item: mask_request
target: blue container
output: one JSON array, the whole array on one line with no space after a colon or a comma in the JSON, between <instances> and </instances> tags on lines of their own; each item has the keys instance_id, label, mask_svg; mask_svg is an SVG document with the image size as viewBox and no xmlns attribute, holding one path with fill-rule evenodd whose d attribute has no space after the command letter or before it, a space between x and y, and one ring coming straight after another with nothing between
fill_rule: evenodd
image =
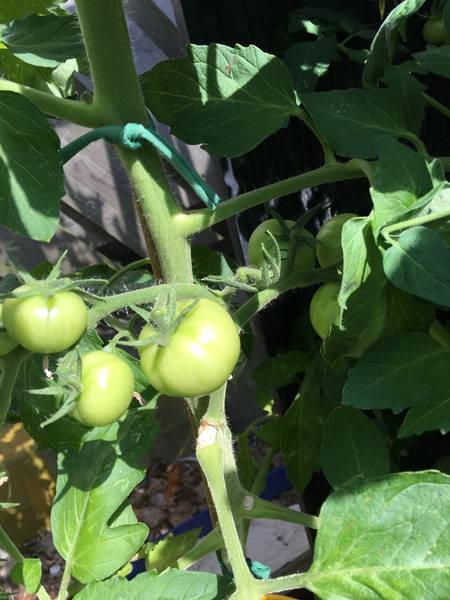
<instances>
[{"instance_id":1,"label":"blue container","mask_svg":"<svg viewBox=\"0 0 450 600\"><path fill-rule=\"evenodd\" d=\"M284 465L272 470L268 475L265 490L261 493L261 498L268 500L276 499L280 496L282 492L292 489L293 486L287 477ZM196 515L174 527L170 532L152 539L153 542L158 541L170 533L174 535L179 535L197 528L201 528L200 538L204 536L211 531L212 526L208 510L206 509ZM132 563L133 569L127 579L131 579L141 572L145 571L145 560L141 559Z\"/></svg>"}]
</instances>

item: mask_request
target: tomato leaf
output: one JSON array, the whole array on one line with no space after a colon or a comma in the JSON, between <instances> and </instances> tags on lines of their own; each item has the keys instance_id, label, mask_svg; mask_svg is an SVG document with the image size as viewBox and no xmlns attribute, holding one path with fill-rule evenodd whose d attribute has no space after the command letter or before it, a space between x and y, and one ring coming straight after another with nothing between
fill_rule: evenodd
<instances>
[{"instance_id":1,"label":"tomato leaf","mask_svg":"<svg viewBox=\"0 0 450 600\"><path fill-rule=\"evenodd\" d=\"M405 418L399 431L398 437L403 438L421 434L428 431L439 430L443 434L450 432L450 397L447 397L434 402L427 402L423 404L412 407Z\"/></svg>"},{"instance_id":2,"label":"tomato leaf","mask_svg":"<svg viewBox=\"0 0 450 600\"><path fill-rule=\"evenodd\" d=\"M419 53L415 53L413 56L419 65L431 73L447 78L450 78L450 46L434 46L436 47L431 47L427 50Z\"/></svg>"},{"instance_id":3,"label":"tomato leaf","mask_svg":"<svg viewBox=\"0 0 450 600\"><path fill-rule=\"evenodd\" d=\"M298 490L303 491L308 484L313 474L318 469L321 442L324 422L329 413L339 404L342 386L341 379L318 357L315 363L307 372L297 395L294 401L283 416L273 420L259 430L257 434L276 450L283 452L287 472L290 480Z\"/></svg>"},{"instance_id":4,"label":"tomato leaf","mask_svg":"<svg viewBox=\"0 0 450 600\"><path fill-rule=\"evenodd\" d=\"M322 600L352 599L371 600L401 598L418 598L418 593L421 600L432 600L450 597L450 575L448 567L450 560L450 545L445 533L450 525L450 517L448 509L450 502L450 477L436 472L423 472L395 474L367 481L355 480L330 495L322 507L320 515L320 526L315 544L314 563L304 577L308 588Z\"/></svg>"},{"instance_id":5,"label":"tomato leaf","mask_svg":"<svg viewBox=\"0 0 450 600\"><path fill-rule=\"evenodd\" d=\"M40 586L42 571L41 563L39 559L35 558L25 558L22 562L15 564L11 572L11 580L18 585L22 585L27 593L31 594L35 594Z\"/></svg>"},{"instance_id":6,"label":"tomato leaf","mask_svg":"<svg viewBox=\"0 0 450 600\"><path fill-rule=\"evenodd\" d=\"M394 221L409 210L417 200L431 190L432 186L431 178L425 161L420 155L403 144L393 140L380 144L379 157L374 181L370 191L374 207L374 215L373 219L375 235L378 235L379 231L386 223Z\"/></svg>"},{"instance_id":7,"label":"tomato leaf","mask_svg":"<svg viewBox=\"0 0 450 600\"><path fill-rule=\"evenodd\" d=\"M337 41L335 36L326 36L310 42L299 42L290 47L284 56L283 60L289 69L293 77L296 90L300 93L313 91L319 78L325 75L332 61L338 61L340 57L336 50L336 45Z\"/></svg>"},{"instance_id":8,"label":"tomato leaf","mask_svg":"<svg viewBox=\"0 0 450 600\"><path fill-rule=\"evenodd\" d=\"M386 251L383 262L386 275L393 284L400 289L441 306L450 307L450 251L445 245L438 233L426 227L421 226L408 229L402 233L397 243Z\"/></svg>"},{"instance_id":9,"label":"tomato leaf","mask_svg":"<svg viewBox=\"0 0 450 600\"><path fill-rule=\"evenodd\" d=\"M275 388L282 387L291 383L295 380L297 374L306 370L310 364L310 358L306 353L296 350L290 351L265 360L262 364L253 371L252 378L260 385Z\"/></svg>"},{"instance_id":10,"label":"tomato leaf","mask_svg":"<svg viewBox=\"0 0 450 600\"><path fill-rule=\"evenodd\" d=\"M383 141L395 139L404 135L408 136L398 99L387 89L371 89L367 88L319 92L302 95L302 101L312 118L322 137L330 142L336 153L345 157L376 158L378 154L378 147Z\"/></svg>"},{"instance_id":11,"label":"tomato leaf","mask_svg":"<svg viewBox=\"0 0 450 600\"><path fill-rule=\"evenodd\" d=\"M201 527L175 535L171 533L155 543L150 542L146 544L146 571L155 570L159 573L171 566L176 566L177 561L196 545L201 531Z\"/></svg>"},{"instance_id":12,"label":"tomato leaf","mask_svg":"<svg viewBox=\"0 0 450 600\"><path fill-rule=\"evenodd\" d=\"M59 218L59 203L64 193L62 165L59 154L59 140L56 134L48 124L44 115L30 102L21 95L10 92L0 92L0 109L2 117L0 121L0 222L9 229L39 241L49 241L55 232Z\"/></svg>"},{"instance_id":13,"label":"tomato leaf","mask_svg":"<svg viewBox=\"0 0 450 600\"><path fill-rule=\"evenodd\" d=\"M422 94L426 87L415 78L411 71L411 63L407 62L400 65L391 65L385 69L384 80L387 85L389 90L395 95L400 102L405 121L406 127L411 131L417 134L420 134L425 112L426 101Z\"/></svg>"},{"instance_id":14,"label":"tomato leaf","mask_svg":"<svg viewBox=\"0 0 450 600\"><path fill-rule=\"evenodd\" d=\"M448 367L450 359L450 348L445 348L427 334L418 332L404 334L380 340L361 358L355 367L350 370L343 392L343 403L360 409L390 408L396 413L408 407L447 398L450 387L450 371Z\"/></svg>"},{"instance_id":15,"label":"tomato leaf","mask_svg":"<svg viewBox=\"0 0 450 600\"><path fill-rule=\"evenodd\" d=\"M45 16L31 15L24 19L14 21L5 28L2 33L2 41L15 56L26 63L39 67L54 68L68 59L80 57L84 52L84 48L79 29L78 19L74 15L62 16L49 15Z\"/></svg>"},{"instance_id":16,"label":"tomato leaf","mask_svg":"<svg viewBox=\"0 0 450 600\"><path fill-rule=\"evenodd\" d=\"M131 581L121 578L114 578L107 581L91 583L75 596L75 600L96 600L103 598L110 600L134 599L145 600L224 600L230 597L233 588L225 578L207 573L170 570L163 574L156 576L150 572L140 574Z\"/></svg>"},{"instance_id":17,"label":"tomato leaf","mask_svg":"<svg viewBox=\"0 0 450 600\"><path fill-rule=\"evenodd\" d=\"M409 17L420 9L426 0L404 0L392 10L382 24L375 36L371 45L369 55L363 73L363 83L367 85L376 85L377 82L383 75L385 67L391 63L394 57L396 50L396 44L397 28L405 22Z\"/></svg>"},{"instance_id":18,"label":"tomato leaf","mask_svg":"<svg viewBox=\"0 0 450 600\"><path fill-rule=\"evenodd\" d=\"M13 20L22 18L34 13L46 13L48 9L55 6L58 2L54 0L2 0L0 8L0 23L7 23Z\"/></svg>"},{"instance_id":19,"label":"tomato leaf","mask_svg":"<svg viewBox=\"0 0 450 600\"><path fill-rule=\"evenodd\" d=\"M379 338L383 330L386 317L387 305L386 285L387 281L383 271L382 256L374 238L372 226L370 218L353 218L345 223L342 230L343 262L343 273L341 287L338 299L341 309L339 327L332 326L328 338L324 341L323 351L329 360L334 360L339 356L347 356L358 357Z\"/></svg>"},{"instance_id":20,"label":"tomato leaf","mask_svg":"<svg viewBox=\"0 0 450 600\"><path fill-rule=\"evenodd\" d=\"M219 276L230 277L234 274L227 258L220 252L212 250L205 246L192 245L192 259L194 275L197 280L199 280L210 275Z\"/></svg>"},{"instance_id":21,"label":"tomato leaf","mask_svg":"<svg viewBox=\"0 0 450 600\"><path fill-rule=\"evenodd\" d=\"M82 583L103 579L110 576L132 558L144 542L148 533L148 527L142 523L114 523L114 515L120 508L134 488L144 477L145 469L127 464L123 458L117 456L114 446L106 441L97 439L85 442L80 451L68 450L59 456L56 496L51 515L51 525L54 543L59 553L66 561L72 575Z\"/></svg>"},{"instance_id":22,"label":"tomato leaf","mask_svg":"<svg viewBox=\"0 0 450 600\"><path fill-rule=\"evenodd\" d=\"M353 477L359 475L367 479L388 473L390 465L388 448L381 432L375 424L362 412L350 407L340 406L333 410L325 422L320 457L320 465L329 483L335 488L339 487L347 482Z\"/></svg>"},{"instance_id":23,"label":"tomato leaf","mask_svg":"<svg viewBox=\"0 0 450 600\"><path fill-rule=\"evenodd\" d=\"M293 81L287 68L279 59L252 46L244 47L237 44L234 48L218 44L206 46L188 45L188 57L160 63L142 77L142 85L147 104L158 119L169 125L173 133L188 143L195 144L203 143L210 154L217 156L239 156L249 151L274 132L287 126L289 117L297 111Z\"/></svg>"}]
</instances>

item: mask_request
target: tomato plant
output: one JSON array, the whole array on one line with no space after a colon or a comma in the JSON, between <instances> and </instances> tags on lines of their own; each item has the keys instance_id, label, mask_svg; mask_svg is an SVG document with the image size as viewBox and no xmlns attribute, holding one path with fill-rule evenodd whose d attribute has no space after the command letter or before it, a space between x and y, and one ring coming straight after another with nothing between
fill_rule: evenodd
<instances>
[{"instance_id":1,"label":"tomato plant","mask_svg":"<svg viewBox=\"0 0 450 600\"><path fill-rule=\"evenodd\" d=\"M201 299L191 307L186 302L178 303L177 311L187 310L165 346L153 343L140 349L142 369L151 385L159 391L169 396L180 397L195 397L209 394L225 383L236 365L240 351L239 332L233 320L225 308L210 299ZM149 338L156 332L150 324L144 327L140 335L141 341Z\"/></svg>"},{"instance_id":2,"label":"tomato plant","mask_svg":"<svg viewBox=\"0 0 450 600\"><path fill-rule=\"evenodd\" d=\"M86 329L87 321L87 308L82 299L73 292L59 292L52 296L37 295L5 299L3 307L3 322L8 333L16 342L32 352L45 353L56 353L66 349L78 341ZM16 293L25 292L29 289L25 286L16 289Z\"/></svg>"},{"instance_id":3,"label":"tomato plant","mask_svg":"<svg viewBox=\"0 0 450 600\"><path fill-rule=\"evenodd\" d=\"M120 418L127 409L132 399L134 388L134 376L128 364L120 358L107 352L101 351L92 351L82 356L81 386L82 390L75 407L71 414L75 418L84 424L92 427L110 424Z\"/></svg>"},{"instance_id":4,"label":"tomato plant","mask_svg":"<svg viewBox=\"0 0 450 600\"><path fill-rule=\"evenodd\" d=\"M342 248L341 237L343 225L350 219L357 216L355 213L343 213L342 214L334 216L325 223L318 232L317 239L319 243L317 247L317 258L321 266L325 267L342 260Z\"/></svg>"},{"instance_id":5,"label":"tomato plant","mask_svg":"<svg viewBox=\"0 0 450 600\"><path fill-rule=\"evenodd\" d=\"M268 253L273 255L275 251L275 243L269 233L274 237L279 247L282 263L284 263L288 257L290 245L289 231L295 225L295 221L289 220L284 220L285 232L279 221L275 219L268 219L257 226L251 235L248 244L248 258L251 265L258 267L262 265L264 258L263 246ZM313 240L314 236L303 227L299 233L307 240L300 244L296 250L293 269L298 270L306 270L311 269L314 265L315 253L314 246L308 245L308 240Z\"/></svg>"},{"instance_id":6,"label":"tomato plant","mask_svg":"<svg viewBox=\"0 0 450 600\"><path fill-rule=\"evenodd\" d=\"M315 293L312 298L310 305L310 317L312 325L315 330L323 340L327 337L331 325L336 323L340 310L337 297L340 289L340 283L329 282L321 286Z\"/></svg>"},{"instance_id":7,"label":"tomato plant","mask_svg":"<svg viewBox=\"0 0 450 600\"><path fill-rule=\"evenodd\" d=\"M110 144L133 191L128 210L138 215L147 252L134 263L89 265L63 276L63 259L28 271L14 259L2 263L0 291L4 327L0 331L0 424L4 441L21 424L40 446L57 453L56 492L50 515L52 542L64 566L49 590L45 564L26 547L26 558L2 519L0 545L14 565L4 593L13 595L21 584L26 595L48 600L57 585L57 600L200 598L204 600L281 600L290 590L307 590L320 600L446 599L450 597L448 436L450 431L450 199L448 134L450 0L378 2L303 2L258 38L274 42L276 56L251 44L190 44L184 54L137 72L127 24L140 25L139 3L120 0L75 0L68 11L64 2L19 0L0 3L0 224L16 234L46 245L58 229L66 163L99 138ZM149 528L133 511L134 492L148 472L165 395L179 397L188 412L197 461L207 492L212 530L200 539L196 530L147 543ZM256 519L282 520L315 530L310 563L304 572L279 575L247 555L249 525ZM225 161L245 190L225 201L170 141L159 135L153 117L179 139ZM301 512L261 498L274 457L282 456L289 481L303 497ZM205 234L231 249L225 222L238 222L241 237L251 228L244 213L262 221L249 237L247 263L192 244ZM238 432L226 401L238 390L244 412L259 402L265 413ZM162 156L205 206L186 209L173 190ZM15 511L15 498L3 465L0 472L1 511ZM221 575L188 569L209 553L219 553ZM54 127L63 121L87 132L63 147ZM241 180L242 166L249 157L265 184L257 187ZM160 32L156 20L148 27L160 40L176 28L167 18ZM257 365L263 328L270 356ZM213 30L216 3L209 3L207 31ZM89 201L97 215L103 212L94 189ZM266 455L253 461L253 444ZM135 576L138 564L149 569ZM271 16L283 5L270 5ZM262 310L272 314L258 322Z\"/></svg>"}]
</instances>

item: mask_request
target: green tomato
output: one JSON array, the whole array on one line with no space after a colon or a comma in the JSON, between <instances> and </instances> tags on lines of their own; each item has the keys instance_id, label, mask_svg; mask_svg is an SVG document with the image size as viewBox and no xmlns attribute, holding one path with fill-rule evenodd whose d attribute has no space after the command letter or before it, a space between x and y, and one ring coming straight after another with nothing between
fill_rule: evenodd
<instances>
[{"instance_id":1,"label":"green tomato","mask_svg":"<svg viewBox=\"0 0 450 600\"><path fill-rule=\"evenodd\" d=\"M76 406L72 412L72 416L87 426L102 426L107 425L119 419L128 408L132 398L135 384L132 370L124 360L108 352L100 351L93 351L83 355L81 359L82 365L81 378L82 390L77 400Z\"/></svg>"},{"instance_id":2,"label":"green tomato","mask_svg":"<svg viewBox=\"0 0 450 600\"><path fill-rule=\"evenodd\" d=\"M47 298L41 295L19 298L9 298L5 300L3 307L3 317L4 325L9 335L22 346L30 351L44 354L60 352L66 349L78 341L86 329L88 313L86 305L76 293L69 291L63 291ZM27 286L22 286L15 291L21 291L28 290Z\"/></svg>"},{"instance_id":3,"label":"green tomato","mask_svg":"<svg viewBox=\"0 0 450 600\"><path fill-rule=\"evenodd\" d=\"M328 282L321 286L315 293L312 298L310 305L310 318L312 326L319 336L324 340L327 336L330 328L332 324L336 324L340 313L340 307L337 299L340 288L340 284L333 282Z\"/></svg>"},{"instance_id":4,"label":"green tomato","mask_svg":"<svg viewBox=\"0 0 450 600\"><path fill-rule=\"evenodd\" d=\"M320 242L317 246L317 255L318 261L321 267L326 267L343 259L341 237L343 225L349 220L357 216L355 213L343 213L333 217L324 223L317 235L317 240Z\"/></svg>"},{"instance_id":5,"label":"green tomato","mask_svg":"<svg viewBox=\"0 0 450 600\"><path fill-rule=\"evenodd\" d=\"M237 326L226 309L216 302L208 299L200 299L182 318L166 346L160 346L156 343L140 348L141 364L143 372L151 385L160 392L168 396L177 397L194 397L206 395L215 390L225 383L236 365L240 352L240 340ZM152 325L146 325L139 336L141 340L148 338L155 333ZM189 306L190 301L177 303L177 313Z\"/></svg>"},{"instance_id":6,"label":"green tomato","mask_svg":"<svg viewBox=\"0 0 450 600\"><path fill-rule=\"evenodd\" d=\"M284 232L279 222L275 219L270 219L263 222L252 232L248 244L248 254L249 264L259 268L261 267L264 259L264 254L262 248L262 243L269 254L275 255L275 245L272 239L267 232L269 231L277 240L280 250L282 261L287 259L290 243L289 239L283 237ZM297 249L294 266L294 271L313 269L315 260L315 251L314 247L302 243ZM307 238L314 239L313 235L305 229L301 229L301 234ZM295 225L295 221L291 220L284 221L289 230Z\"/></svg>"},{"instance_id":7,"label":"green tomato","mask_svg":"<svg viewBox=\"0 0 450 600\"><path fill-rule=\"evenodd\" d=\"M430 44L437 45L442 44L448 40L448 36L443 20L438 18L432 18L427 20L423 28L422 33L423 38L425 42Z\"/></svg>"},{"instance_id":8,"label":"green tomato","mask_svg":"<svg viewBox=\"0 0 450 600\"><path fill-rule=\"evenodd\" d=\"M4 356L8 354L18 346L18 343L10 337L8 333L0 330L0 357ZM0 304L0 327L3 328L3 319L2 315L3 309L3 305Z\"/></svg>"}]
</instances>

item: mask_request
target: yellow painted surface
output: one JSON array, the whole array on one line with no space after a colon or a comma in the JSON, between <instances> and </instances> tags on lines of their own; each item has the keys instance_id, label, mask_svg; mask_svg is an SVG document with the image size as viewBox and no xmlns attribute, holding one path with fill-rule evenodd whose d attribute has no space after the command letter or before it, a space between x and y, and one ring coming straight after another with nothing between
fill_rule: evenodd
<instances>
[{"instance_id":1,"label":"yellow painted surface","mask_svg":"<svg viewBox=\"0 0 450 600\"><path fill-rule=\"evenodd\" d=\"M8 476L8 482L0 486L0 502L18 502L19 506L0 513L2 525L16 544L20 545L34 538L42 530L50 528L50 510L55 487L53 478L50 472L48 461L44 459L36 444L20 423L5 426L0 437L0 470L6 471Z\"/></svg>"}]
</instances>

